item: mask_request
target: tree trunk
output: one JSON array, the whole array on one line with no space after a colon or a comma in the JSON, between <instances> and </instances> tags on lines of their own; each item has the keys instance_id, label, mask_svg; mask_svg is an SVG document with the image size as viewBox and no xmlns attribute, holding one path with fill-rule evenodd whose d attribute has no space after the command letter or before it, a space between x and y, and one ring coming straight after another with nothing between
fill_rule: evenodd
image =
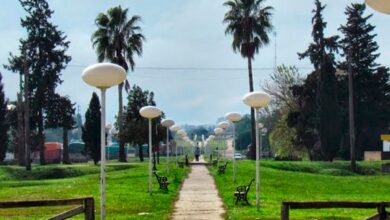
<instances>
[{"instance_id":1,"label":"tree trunk","mask_svg":"<svg viewBox=\"0 0 390 220\"><path fill-rule=\"evenodd\" d=\"M256 156L256 135L255 128L256 124L255 117L255 112L253 108L251 108L251 140L250 155L250 159L255 160ZM252 92L253 92L253 79L252 68L252 64L251 57L248 57L248 67L249 85L249 91Z\"/></svg>"},{"instance_id":2,"label":"tree trunk","mask_svg":"<svg viewBox=\"0 0 390 220\"><path fill-rule=\"evenodd\" d=\"M355 138L355 129L354 112L354 108L353 87L353 75L352 71L351 58L350 54L347 55L348 69L348 80L349 100L349 122L350 142L350 150L351 168L353 172L356 172L356 165Z\"/></svg>"},{"instance_id":3,"label":"tree trunk","mask_svg":"<svg viewBox=\"0 0 390 220\"><path fill-rule=\"evenodd\" d=\"M119 150L119 161L122 162L127 162L127 156L125 152L125 144L123 130L123 121L122 123L123 117L123 99L122 95L123 89L123 83L120 83L118 87L118 95L119 99L118 101L119 105L118 118L118 127L119 131L118 132Z\"/></svg>"},{"instance_id":4,"label":"tree trunk","mask_svg":"<svg viewBox=\"0 0 390 220\"><path fill-rule=\"evenodd\" d=\"M22 150L25 151L25 162L26 170L30 171L31 169L31 155L30 157L31 151L30 153L31 149L30 128L30 109L29 90L29 74L28 70L27 65L25 65L24 70L25 79L24 88L25 102L24 121L24 126L25 134L24 132L25 148Z\"/></svg>"},{"instance_id":5,"label":"tree trunk","mask_svg":"<svg viewBox=\"0 0 390 220\"><path fill-rule=\"evenodd\" d=\"M40 108L38 112L38 143L40 158L40 163L41 165L45 165L46 164L45 157L45 152L44 139L44 135L43 118L43 111L41 107Z\"/></svg>"},{"instance_id":6,"label":"tree trunk","mask_svg":"<svg viewBox=\"0 0 390 220\"><path fill-rule=\"evenodd\" d=\"M142 163L144 160L143 150L143 146L142 145L138 145L139 147L139 158Z\"/></svg>"},{"instance_id":7,"label":"tree trunk","mask_svg":"<svg viewBox=\"0 0 390 220\"><path fill-rule=\"evenodd\" d=\"M23 102L22 93L19 93L17 96L18 101L17 104L17 118L18 122L17 131L17 144L15 148L15 151L17 151L17 155L18 163L19 166L25 166L25 161L26 163L25 156L25 139L23 114Z\"/></svg>"},{"instance_id":8,"label":"tree trunk","mask_svg":"<svg viewBox=\"0 0 390 220\"><path fill-rule=\"evenodd\" d=\"M69 152L68 141L68 130L67 128L63 128L63 164L70 164Z\"/></svg>"}]
</instances>

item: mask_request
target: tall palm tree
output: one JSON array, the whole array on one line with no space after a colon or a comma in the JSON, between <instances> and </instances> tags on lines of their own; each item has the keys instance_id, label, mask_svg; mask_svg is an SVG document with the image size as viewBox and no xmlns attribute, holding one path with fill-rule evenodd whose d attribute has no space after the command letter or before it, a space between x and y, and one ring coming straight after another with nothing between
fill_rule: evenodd
<instances>
[{"instance_id":1,"label":"tall palm tree","mask_svg":"<svg viewBox=\"0 0 390 220\"><path fill-rule=\"evenodd\" d=\"M233 35L233 40L232 45L234 52L240 52L242 56L247 59L249 80L249 92L253 91L252 60L254 59L254 55L259 52L260 48L268 44L270 40L268 34L272 32L273 28L271 21L273 7L269 6L263 6L264 0L228 0L223 5L229 7L229 11L225 14L223 22L227 24L225 34L229 34ZM253 107L251 109L251 144L250 155L253 160L255 157L255 126L256 126Z\"/></svg>"},{"instance_id":2,"label":"tall palm tree","mask_svg":"<svg viewBox=\"0 0 390 220\"><path fill-rule=\"evenodd\" d=\"M98 59L99 62L108 61L120 65L127 71L130 69L133 71L135 66L134 55L142 56L142 46L145 39L141 32L141 28L138 24L142 18L136 15L128 19L128 9L122 9L121 6L117 6L108 10L107 13L99 13L95 21L97 29L92 36L93 47L95 48ZM129 91L130 87L128 82L126 79L124 82L118 85L119 108L118 115L118 124L119 130L118 134L119 138L119 160L123 162L127 160L125 153L124 146L125 145L122 119L123 121L123 103L122 92L124 85L127 92Z\"/></svg>"}]
</instances>

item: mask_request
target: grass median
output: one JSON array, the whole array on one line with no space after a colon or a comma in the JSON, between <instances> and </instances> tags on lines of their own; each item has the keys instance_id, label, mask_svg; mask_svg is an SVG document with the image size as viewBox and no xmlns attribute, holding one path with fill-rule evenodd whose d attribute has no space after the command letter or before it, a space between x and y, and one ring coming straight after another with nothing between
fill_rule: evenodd
<instances>
[{"instance_id":1,"label":"grass median","mask_svg":"<svg viewBox=\"0 0 390 220\"><path fill-rule=\"evenodd\" d=\"M153 188L154 192L151 197L148 192L148 161L142 162L134 162L122 164L116 163L107 166L106 207L107 219L168 219L173 209L173 204L177 196L180 186L186 175L188 168L178 168L173 161L170 164L170 173L168 177L170 183L168 192L159 190L156 178L153 175ZM95 200L96 219L100 219L100 182L99 178L100 166L95 166L91 164L76 164L74 165L59 165L33 166L33 171L30 173L23 170L23 168L12 166L0 166L0 201L25 200L60 199L93 196ZM71 207L40 207L38 208L0 209L0 219L46 219L62 212ZM166 171L166 161L162 158L158 167L159 175L167 176ZM76 219L83 219L83 215L79 215Z\"/></svg>"},{"instance_id":2,"label":"grass median","mask_svg":"<svg viewBox=\"0 0 390 220\"><path fill-rule=\"evenodd\" d=\"M235 205L235 199L233 195L238 185L247 185L252 178L255 178L255 162L247 160L237 161L237 181L233 184L232 177L232 163L228 163L225 174L219 175L216 167L210 167L211 172L215 179L217 187L227 209L227 219L280 219L280 210L282 201L390 201L390 175L380 173L380 167L381 163L375 162L367 162L359 163L360 174L356 174L349 171L348 162L338 162L334 163L318 162L288 162L266 161L261 161L261 202L260 200L261 208L257 211L255 205L255 184L253 184L248 195L251 205L247 206L242 204ZM324 209L318 210L310 209L308 210L294 210L290 211L290 219L361 219L375 214L376 209Z\"/></svg>"}]
</instances>

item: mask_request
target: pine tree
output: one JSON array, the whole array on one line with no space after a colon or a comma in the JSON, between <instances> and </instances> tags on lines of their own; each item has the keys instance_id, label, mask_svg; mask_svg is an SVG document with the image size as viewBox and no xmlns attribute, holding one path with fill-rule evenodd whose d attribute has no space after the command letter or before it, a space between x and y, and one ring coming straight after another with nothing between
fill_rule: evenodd
<instances>
[{"instance_id":1,"label":"pine tree","mask_svg":"<svg viewBox=\"0 0 390 220\"><path fill-rule=\"evenodd\" d=\"M315 0L316 7L313 11L314 15L312 20L313 26L312 36L314 42L310 44L308 49L303 53L299 54L300 59L307 57L309 57L313 65L315 70L312 74L316 74L316 87L315 91L316 101L315 109L305 109L309 111L315 111L314 127L312 129L317 129L319 147L325 160L332 161L337 154L340 144L340 137L338 129L340 122L340 117L338 113L338 106L336 88L336 71L334 65L334 53L337 52L338 47L337 42L338 36L324 37L324 30L326 27L326 22L323 21L322 12L326 6L323 6L319 0ZM309 127L301 127L304 129L310 129Z\"/></svg>"},{"instance_id":2,"label":"pine tree","mask_svg":"<svg viewBox=\"0 0 390 220\"><path fill-rule=\"evenodd\" d=\"M27 17L21 20L21 26L27 30L27 39L21 39L19 48L21 55L17 56L10 53L9 64L6 68L23 75L26 67L30 76L28 81L29 85L29 94L31 106L31 126L38 129L38 145L40 152L40 163L45 165L44 150L44 110L48 103L49 98L55 93L55 89L57 85L62 83L60 78L61 72L71 60L71 57L65 54L70 42L66 41L66 37L63 32L58 30L58 27L51 23L50 20L54 12L50 9L46 0L20 0L21 5L27 13Z\"/></svg>"},{"instance_id":3,"label":"pine tree","mask_svg":"<svg viewBox=\"0 0 390 220\"><path fill-rule=\"evenodd\" d=\"M88 109L85 115L85 122L82 131L82 139L85 144L85 151L93 160L96 166L99 160L100 162L101 154L100 144L101 124L101 119L100 102L98 97L96 93L93 93Z\"/></svg>"},{"instance_id":4,"label":"pine tree","mask_svg":"<svg viewBox=\"0 0 390 220\"><path fill-rule=\"evenodd\" d=\"M7 109L8 100L5 98L4 89L2 81L2 75L0 72L0 162L1 162L5 159L8 143L8 136L7 131L8 133L9 126L6 119L8 110Z\"/></svg>"},{"instance_id":5,"label":"pine tree","mask_svg":"<svg viewBox=\"0 0 390 220\"><path fill-rule=\"evenodd\" d=\"M351 152L351 161L353 170L356 165L355 159L363 159L363 150L380 150L381 143L379 138L382 133L387 132L390 119L390 97L389 74L387 68L380 67L376 60L379 56L378 49L379 48L375 40L376 34L372 33L376 28L368 22L372 15L363 16L366 6L363 4L352 4L346 8L347 23L338 28L344 35L340 42L343 52L343 56L347 60L340 64L340 68L352 74L351 80L353 95L353 111L350 112L355 115L352 119L355 123L354 131L355 131L356 142L351 147L352 152L356 150L355 156ZM348 85L348 78L344 76L340 76L340 84L344 85ZM348 106L348 97L346 94L342 99L344 106ZM345 108L343 111L347 119L349 110Z\"/></svg>"}]
</instances>

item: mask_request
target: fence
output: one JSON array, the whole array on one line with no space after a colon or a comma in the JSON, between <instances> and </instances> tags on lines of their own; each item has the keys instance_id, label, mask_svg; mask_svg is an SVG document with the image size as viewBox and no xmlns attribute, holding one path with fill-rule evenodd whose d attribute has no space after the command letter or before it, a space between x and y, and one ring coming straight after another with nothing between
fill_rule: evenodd
<instances>
[{"instance_id":1,"label":"fence","mask_svg":"<svg viewBox=\"0 0 390 220\"><path fill-rule=\"evenodd\" d=\"M289 220L289 209L312 209L335 208L357 208L359 209L376 208L378 213L366 219L367 220L383 220L390 219L390 215L385 211L386 207L390 207L390 202L339 202L330 201L326 202L283 202L281 209L281 220Z\"/></svg>"},{"instance_id":2,"label":"fence","mask_svg":"<svg viewBox=\"0 0 390 220\"><path fill-rule=\"evenodd\" d=\"M52 220L61 220L75 216L84 213L85 217L85 220L95 220L94 209L94 199L91 197L87 197L85 198L66 199L60 200L46 200L24 201L0 201L0 208L25 208L29 207L50 206L60 206L75 205L79 205L72 209L68 210L49 219Z\"/></svg>"}]
</instances>

